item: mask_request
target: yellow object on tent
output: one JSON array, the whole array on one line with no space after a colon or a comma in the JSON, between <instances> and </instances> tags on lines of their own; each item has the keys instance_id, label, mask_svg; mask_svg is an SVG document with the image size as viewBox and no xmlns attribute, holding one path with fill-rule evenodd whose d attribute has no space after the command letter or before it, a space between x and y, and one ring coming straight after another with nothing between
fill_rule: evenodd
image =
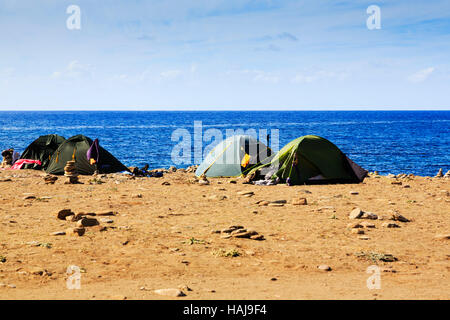
<instances>
[{"instance_id":1,"label":"yellow object on tent","mask_svg":"<svg viewBox=\"0 0 450 320\"><path fill-rule=\"evenodd\" d=\"M250 155L246 153L243 158L241 162L241 165L243 168L247 167L248 163L249 164L251 156Z\"/></svg>"}]
</instances>

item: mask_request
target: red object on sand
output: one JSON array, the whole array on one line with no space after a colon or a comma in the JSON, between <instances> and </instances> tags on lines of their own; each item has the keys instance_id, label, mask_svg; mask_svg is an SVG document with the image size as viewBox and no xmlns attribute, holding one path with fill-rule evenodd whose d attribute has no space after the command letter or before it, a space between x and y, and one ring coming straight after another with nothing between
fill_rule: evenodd
<instances>
[{"instance_id":1,"label":"red object on sand","mask_svg":"<svg viewBox=\"0 0 450 320\"><path fill-rule=\"evenodd\" d=\"M20 159L16 161L10 169L11 170L17 170L21 169L24 164L36 164L41 165L41 161L37 160L24 159Z\"/></svg>"}]
</instances>

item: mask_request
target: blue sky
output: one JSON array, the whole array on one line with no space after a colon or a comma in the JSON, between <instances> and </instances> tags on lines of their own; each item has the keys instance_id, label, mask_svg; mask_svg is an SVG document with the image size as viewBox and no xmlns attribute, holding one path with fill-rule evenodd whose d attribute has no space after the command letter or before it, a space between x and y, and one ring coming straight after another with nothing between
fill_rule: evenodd
<instances>
[{"instance_id":1,"label":"blue sky","mask_svg":"<svg viewBox=\"0 0 450 320\"><path fill-rule=\"evenodd\" d=\"M104 1L76 0L48 0L30 1L0 0L0 110L58 110L81 109L161 110L270 109L274 110L369 109L450 109L450 1L437 1L394 0L388 1L212 0L110 0ZM69 16L65 11L69 5L78 5L81 10L81 30L68 30L65 23ZM366 25L367 9L371 4L381 7L381 30L369 30Z\"/></svg>"}]
</instances>

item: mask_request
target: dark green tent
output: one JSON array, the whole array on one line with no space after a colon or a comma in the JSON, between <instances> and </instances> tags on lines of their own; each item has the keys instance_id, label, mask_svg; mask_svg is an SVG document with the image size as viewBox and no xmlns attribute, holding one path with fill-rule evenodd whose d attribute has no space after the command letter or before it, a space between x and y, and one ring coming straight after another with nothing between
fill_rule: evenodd
<instances>
[{"instance_id":1,"label":"dark green tent","mask_svg":"<svg viewBox=\"0 0 450 320\"><path fill-rule=\"evenodd\" d=\"M98 168L96 164L91 165L88 160L86 154L93 142L90 138L82 135L77 135L64 141L54 153L51 158L51 161L46 171L47 173L51 174L60 175L64 174L64 168L68 160L69 161L74 160L77 173L84 175L92 175L97 170L101 173L109 173L125 171L129 171L129 169L118 160L110 153L102 147L99 147L100 161Z\"/></svg>"},{"instance_id":2,"label":"dark green tent","mask_svg":"<svg viewBox=\"0 0 450 320\"><path fill-rule=\"evenodd\" d=\"M50 159L52 155L65 140L65 138L56 134L47 135L41 136L30 144L21 155L20 159L40 160L41 164L40 166L36 164L24 164L21 169L46 169L50 163Z\"/></svg>"},{"instance_id":3,"label":"dark green tent","mask_svg":"<svg viewBox=\"0 0 450 320\"><path fill-rule=\"evenodd\" d=\"M308 135L295 139L282 148L274 157L266 160L264 164L251 171L254 172L268 166L267 173L272 173L271 178L287 182L290 185L325 183L357 183L362 182L368 172L349 159L338 147L326 139L312 135Z\"/></svg>"}]
</instances>

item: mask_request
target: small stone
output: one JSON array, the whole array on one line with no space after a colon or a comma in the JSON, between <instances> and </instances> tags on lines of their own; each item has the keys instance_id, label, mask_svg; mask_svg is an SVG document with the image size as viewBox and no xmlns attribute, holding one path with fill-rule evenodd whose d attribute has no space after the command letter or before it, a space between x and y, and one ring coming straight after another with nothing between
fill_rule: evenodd
<instances>
[{"instance_id":1,"label":"small stone","mask_svg":"<svg viewBox=\"0 0 450 320\"><path fill-rule=\"evenodd\" d=\"M229 183L232 184L237 184L237 181L235 180L230 180Z\"/></svg>"},{"instance_id":2,"label":"small stone","mask_svg":"<svg viewBox=\"0 0 450 320\"><path fill-rule=\"evenodd\" d=\"M364 234L364 230L363 230L359 228L353 228L355 229L351 229L351 233L356 234Z\"/></svg>"},{"instance_id":3,"label":"small stone","mask_svg":"<svg viewBox=\"0 0 450 320\"><path fill-rule=\"evenodd\" d=\"M106 212L102 212L95 214L92 215L103 216L113 216L117 215L117 213L112 211L104 211Z\"/></svg>"},{"instance_id":4,"label":"small stone","mask_svg":"<svg viewBox=\"0 0 450 320\"><path fill-rule=\"evenodd\" d=\"M292 201L292 205L307 205L307 199L305 198L294 198Z\"/></svg>"},{"instance_id":5,"label":"small stone","mask_svg":"<svg viewBox=\"0 0 450 320\"><path fill-rule=\"evenodd\" d=\"M355 222L347 224L347 228L355 229L358 228L363 228L363 225L357 222Z\"/></svg>"},{"instance_id":6,"label":"small stone","mask_svg":"<svg viewBox=\"0 0 450 320\"><path fill-rule=\"evenodd\" d=\"M267 201L262 201L260 202L259 202L258 206L268 206L269 204L269 202Z\"/></svg>"},{"instance_id":7,"label":"small stone","mask_svg":"<svg viewBox=\"0 0 450 320\"><path fill-rule=\"evenodd\" d=\"M349 219L358 219L363 215L363 211L359 208L355 208L357 209L352 210L350 214L349 215Z\"/></svg>"},{"instance_id":8,"label":"small stone","mask_svg":"<svg viewBox=\"0 0 450 320\"><path fill-rule=\"evenodd\" d=\"M332 270L331 267L330 267L327 265L319 265L318 268L319 270L323 271L327 272L325 271L330 271Z\"/></svg>"},{"instance_id":9,"label":"small stone","mask_svg":"<svg viewBox=\"0 0 450 320\"><path fill-rule=\"evenodd\" d=\"M269 203L268 206L273 207L282 207L285 205L282 203Z\"/></svg>"},{"instance_id":10,"label":"small stone","mask_svg":"<svg viewBox=\"0 0 450 320\"><path fill-rule=\"evenodd\" d=\"M367 240L371 239L367 236L361 235L363 236L359 236L358 239L363 240Z\"/></svg>"},{"instance_id":11,"label":"small stone","mask_svg":"<svg viewBox=\"0 0 450 320\"><path fill-rule=\"evenodd\" d=\"M22 199L25 200L32 200L36 199L36 196L32 195L27 195L29 196L26 196Z\"/></svg>"},{"instance_id":12,"label":"small stone","mask_svg":"<svg viewBox=\"0 0 450 320\"><path fill-rule=\"evenodd\" d=\"M402 185L402 182L400 181L392 181L391 184L394 185Z\"/></svg>"},{"instance_id":13,"label":"small stone","mask_svg":"<svg viewBox=\"0 0 450 320\"><path fill-rule=\"evenodd\" d=\"M253 196L254 194L254 192L252 191L241 191L237 192L238 195L245 196Z\"/></svg>"},{"instance_id":14,"label":"small stone","mask_svg":"<svg viewBox=\"0 0 450 320\"><path fill-rule=\"evenodd\" d=\"M92 226L90 229L90 231L101 232L106 231L107 229L107 227L106 226L98 225L94 225L96 226Z\"/></svg>"},{"instance_id":15,"label":"small stone","mask_svg":"<svg viewBox=\"0 0 450 320\"><path fill-rule=\"evenodd\" d=\"M89 227L94 226L99 224L98 220L94 218L91 218L83 217L81 220L77 221L77 226L80 227Z\"/></svg>"},{"instance_id":16,"label":"small stone","mask_svg":"<svg viewBox=\"0 0 450 320\"><path fill-rule=\"evenodd\" d=\"M252 236L257 234L257 232L255 231L246 231L248 232L238 233L233 235L233 237L238 238L250 238Z\"/></svg>"},{"instance_id":17,"label":"small stone","mask_svg":"<svg viewBox=\"0 0 450 320\"><path fill-rule=\"evenodd\" d=\"M208 185L211 183L207 180L199 180L198 183L200 185Z\"/></svg>"},{"instance_id":18,"label":"small stone","mask_svg":"<svg viewBox=\"0 0 450 320\"><path fill-rule=\"evenodd\" d=\"M435 235L434 239L439 240L449 240L450 238L450 234L438 234L436 235Z\"/></svg>"},{"instance_id":19,"label":"small stone","mask_svg":"<svg viewBox=\"0 0 450 320\"><path fill-rule=\"evenodd\" d=\"M56 231L58 232L54 232L49 235L56 236L61 236L67 234L63 231Z\"/></svg>"},{"instance_id":20,"label":"small stone","mask_svg":"<svg viewBox=\"0 0 450 320\"><path fill-rule=\"evenodd\" d=\"M100 218L100 222L105 223L107 223L110 224L115 222L111 219L107 218Z\"/></svg>"},{"instance_id":21,"label":"small stone","mask_svg":"<svg viewBox=\"0 0 450 320\"><path fill-rule=\"evenodd\" d=\"M409 222L411 221L400 214L396 212L392 214L391 220L403 222Z\"/></svg>"},{"instance_id":22,"label":"small stone","mask_svg":"<svg viewBox=\"0 0 450 320\"><path fill-rule=\"evenodd\" d=\"M165 181L160 184L163 185L167 186L172 185L167 181Z\"/></svg>"},{"instance_id":23,"label":"small stone","mask_svg":"<svg viewBox=\"0 0 450 320\"><path fill-rule=\"evenodd\" d=\"M350 191L350 195L357 195L360 193L355 191Z\"/></svg>"},{"instance_id":24,"label":"small stone","mask_svg":"<svg viewBox=\"0 0 450 320\"><path fill-rule=\"evenodd\" d=\"M367 219L374 220L378 219L378 216L375 214L371 212L364 212L362 216L361 215L361 219Z\"/></svg>"},{"instance_id":25,"label":"small stone","mask_svg":"<svg viewBox=\"0 0 450 320\"><path fill-rule=\"evenodd\" d=\"M366 228L375 228L375 224L365 221L361 223L362 226Z\"/></svg>"},{"instance_id":26,"label":"small stone","mask_svg":"<svg viewBox=\"0 0 450 320\"><path fill-rule=\"evenodd\" d=\"M178 289L159 289L154 291L156 294L165 296L176 297L182 297L187 295L182 291Z\"/></svg>"},{"instance_id":27,"label":"small stone","mask_svg":"<svg viewBox=\"0 0 450 320\"><path fill-rule=\"evenodd\" d=\"M264 240L265 240L264 236L262 235L256 234L258 235L252 235L250 238L250 239L259 241Z\"/></svg>"},{"instance_id":28,"label":"small stone","mask_svg":"<svg viewBox=\"0 0 450 320\"><path fill-rule=\"evenodd\" d=\"M382 224L383 227L390 228L400 228L400 226L394 223L386 222Z\"/></svg>"},{"instance_id":29,"label":"small stone","mask_svg":"<svg viewBox=\"0 0 450 320\"><path fill-rule=\"evenodd\" d=\"M286 204L288 202L285 200L273 200L275 201L270 201L270 203L282 204Z\"/></svg>"},{"instance_id":30,"label":"small stone","mask_svg":"<svg viewBox=\"0 0 450 320\"><path fill-rule=\"evenodd\" d=\"M64 210L60 210L57 214L57 218L61 220L65 220L67 216L74 215L74 212L71 211L71 209L62 209Z\"/></svg>"},{"instance_id":31,"label":"small stone","mask_svg":"<svg viewBox=\"0 0 450 320\"><path fill-rule=\"evenodd\" d=\"M82 227L77 227L75 228L70 228L66 229L66 235L73 236L83 236L85 232L85 229Z\"/></svg>"}]
</instances>

